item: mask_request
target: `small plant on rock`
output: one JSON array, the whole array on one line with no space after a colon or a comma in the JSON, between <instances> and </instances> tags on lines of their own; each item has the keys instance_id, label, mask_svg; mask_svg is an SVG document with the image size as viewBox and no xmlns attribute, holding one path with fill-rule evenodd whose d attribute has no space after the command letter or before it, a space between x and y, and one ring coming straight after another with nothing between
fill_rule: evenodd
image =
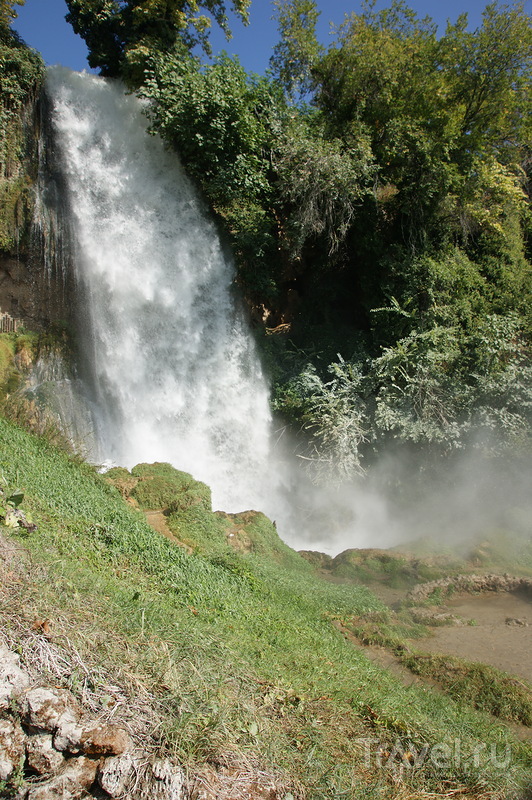
<instances>
[{"instance_id":1,"label":"small plant on rock","mask_svg":"<svg viewBox=\"0 0 532 800\"><path fill-rule=\"evenodd\" d=\"M0 522L7 527L12 528L17 528L21 527L30 532L34 531L37 527L28 514L22 511L19 507L23 500L25 494L20 490L16 490L10 494L0 487Z\"/></svg>"}]
</instances>

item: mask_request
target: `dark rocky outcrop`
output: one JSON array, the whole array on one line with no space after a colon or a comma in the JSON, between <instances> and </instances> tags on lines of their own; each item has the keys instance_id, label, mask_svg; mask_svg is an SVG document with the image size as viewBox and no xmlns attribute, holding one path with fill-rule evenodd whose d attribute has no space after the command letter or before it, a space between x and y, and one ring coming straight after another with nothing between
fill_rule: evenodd
<instances>
[{"instance_id":1,"label":"dark rocky outcrop","mask_svg":"<svg viewBox=\"0 0 532 800\"><path fill-rule=\"evenodd\" d=\"M47 330L52 324L69 322L72 308L72 275L70 249L64 221L68 201L56 163L55 147L48 130L50 111L41 75L27 88L23 97L19 97L15 107L5 108L11 99L0 93L0 115L3 129L0 138L0 331L10 331L22 326L33 331Z\"/></svg>"}]
</instances>

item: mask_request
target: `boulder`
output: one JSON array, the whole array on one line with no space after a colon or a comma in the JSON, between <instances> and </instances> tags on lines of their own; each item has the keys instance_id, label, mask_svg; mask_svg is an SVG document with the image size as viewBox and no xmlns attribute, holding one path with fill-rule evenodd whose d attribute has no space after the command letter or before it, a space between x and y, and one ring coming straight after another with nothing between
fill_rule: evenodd
<instances>
[{"instance_id":1,"label":"boulder","mask_svg":"<svg viewBox=\"0 0 532 800\"><path fill-rule=\"evenodd\" d=\"M113 799L127 796L128 800L184 800L187 796L185 773L180 766L168 759L159 759L147 764L133 758L129 752L123 755L106 759L101 766L98 777L99 784Z\"/></svg>"},{"instance_id":2,"label":"boulder","mask_svg":"<svg viewBox=\"0 0 532 800\"><path fill-rule=\"evenodd\" d=\"M22 713L25 722L33 728L55 733L60 724L75 723L79 720L79 709L76 699L69 691L60 689L36 688L27 692L22 703Z\"/></svg>"},{"instance_id":3,"label":"boulder","mask_svg":"<svg viewBox=\"0 0 532 800\"><path fill-rule=\"evenodd\" d=\"M98 782L102 789L112 798L119 798L125 795L134 775L135 764L130 753L126 753L123 755L106 758L101 765L98 775Z\"/></svg>"},{"instance_id":4,"label":"boulder","mask_svg":"<svg viewBox=\"0 0 532 800\"><path fill-rule=\"evenodd\" d=\"M49 775L55 773L61 769L65 762L64 756L54 748L53 739L52 734L36 734L28 737L26 741L26 749L27 765L39 775Z\"/></svg>"},{"instance_id":5,"label":"boulder","mask_svg":"<svg viewBox=\"0 0 532 800\"><path fill-rule=\"evenodd\" d=\"M86 791L94 783L99 764L97 760L91 759L85 756L81 756L66 761L64 766L55 776L41 783L31 786L27 795L27 800L76 800L84 795Z\"/></svg>"},{"instance_id":6,"label":"boulder","mask_svg":"<svg viewBox=\"0 0 532 800\"><path fill-rule=\"evenodd\" d=\"M101 756L108 756L119 755L131 748L131 742L127 733L114 724L106 724L93 721L84 725L72 720L68 715L63 715L59 720L54 739L54 746L56 750L63 751L73 754L83 753L88 755Z\"/></svg>"},{"instance_id":7,"label":"boulder","mask_svg":"<svg viewBox=\"0 0 532 800\"><path fill-rule=\"evenodd\" d=\"M24 760L25 750L25 735L19 723L15 720L7 718L5 719L0 719L0 780L6 780L17 768L21 766Z\"/></svg>"},{"instance_id":8,"label":"boulder","mask_svg":"<svg viewBox=\"0 0 532 800\"><path fill-rule=\"evenodd\" d=\"M8 709L12 699L27 690L30 684L29 677L25 671L20 668L19 663L19 656L4 646L0 646L0 710Z\"/></svg>"},{"instance_id":9,"label":"boulder","mask_svg":"<svg viewBox=\"0 0 532 800\"><path fill-rule=\"evenodd\" d=\"M83 752L90 755L121 755L131 748L131 740L124 730L113 724L99 724L94 722L83 727L81 732L80 743Z\"/></svg>"},{"instance_id":10,"label":"boulder","mask_svg":"<svg viewBox=\"0 0 532 800\"><path fill-rule=\"evenodd\" d=\"M83 727L78 722L67 715L65 715L59 719L53 740L54 747L57 751L66 752L73 754L78 754L82 752L81 739L83 731Z\"/></svg>"},{"instance_id":11,"label":"boulder","mask_svg":"<svg viewBox=\"0 0 532 800\"><path fill-rule=\"evenodd\" d=\"M529 627L528 621L524 618L515 618L507 617L505 621L506 625L512 626Z\"/></svg>"},{"instance_id":12,"label":"boulder","mask_svg":"<svg viewBox=\"0 0 532 800\"><path fill-rule=\"evenodd\" d=\"M150 764L138 782L132 795L133 800L185 800L186 794L186 781L184 772L180 766L174 763L169 759L159 759Z\"/></svg>"}]
</instances>

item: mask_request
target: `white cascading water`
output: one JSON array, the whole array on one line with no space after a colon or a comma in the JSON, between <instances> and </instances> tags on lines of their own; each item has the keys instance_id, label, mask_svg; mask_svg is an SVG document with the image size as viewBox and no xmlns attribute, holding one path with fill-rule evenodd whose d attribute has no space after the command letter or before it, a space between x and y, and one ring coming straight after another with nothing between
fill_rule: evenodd
<instances>
[{"instance_id":1,"label":"white cascading water","mask_svg":"<svg viewBox=\"0 0 532 800\"><path fill-rule=\"evenodd\" d=\"M68 216L63 230L71 245L77 289L82 353L81 372L86 404L70 405L82 410L81 423L62 426L67 430L87 430L86 406L92 410L93 432L80 447L93 461L130 467L140 462L167 461L211 486L214 507L233 512L255 507L277 521L281 536L294 548L313 548L334 554L347 547L388 544L396 539L381 497L367 486L316 487L296 465L297 459L274 446L268 387L253 341L233 290L234 270L230 258L223 250L215 226L173 152L168 152L159 139L146 133L147 122L138 99L125 93L118 83L60 68L51 69L47 81L56 153L54 169L60 169L60 186L66 185Z\"/></svg>"},{"instance_id":2,"label":"white cascading water","mask_svg":"<svg viewBox=\"0 0 532 800\"><path fill-rule=\"evenodd\" d=\"M76 278L83 304L83 339L94 420L96 449L93 458L130 467L139 462L167 461L211 485L215 506L231 512L252 507L267 508L271 490L265 469L270 449L271 422L267 386L254 345L232 292L233 266L222 248L216 229L174 154L167 152L158 138L148 134L140 103L134 96L126 95L120 85L91 75L55 68L49 71L47 91L52 101L52 123L69 194Z\"/></svg>"},{"instance_id":3,"label":"white cascading water","mask_svg":"<svg viewBox=\"0 0 532 800\"><path fill-rule=\"evenodd\" d=\"M211 485L215 507L230 511L260 509L279 522L279 533L294 547L319 549L333 554L350 547L386 547L421 531L437 509L445 536L472 507L470 479L458 483L466 497L454 495L452 503L439 484L417 520L403 510L403 529L387 505L386 480L397 481L404 468L399 462L376 471L376 479L334 487L312 485L293 458L272 447L272 428L267 385L253 341L232 290L233 266L220 244L216 229L174 154L166 151L158 138L148 135L140 101L126 94L117 83L55 67L48 76L53 135L58 152L51 160L51 175L38 201L36 225L44 239L44 257L48 287L54 285L54 275L65 283L67 263L73 260L78 299L76 314L81 323L83 395L80 399L78 378L68 376L61 361L51 357L36 368L30 396L55 410L63 429L77 438L85 437L89 457L130 467L139 462L166 461ZM479 466L463 462L468 474L477 473ZM87 446L92 435L96 446L91 453Z\"/></svg>"}]
</instances>

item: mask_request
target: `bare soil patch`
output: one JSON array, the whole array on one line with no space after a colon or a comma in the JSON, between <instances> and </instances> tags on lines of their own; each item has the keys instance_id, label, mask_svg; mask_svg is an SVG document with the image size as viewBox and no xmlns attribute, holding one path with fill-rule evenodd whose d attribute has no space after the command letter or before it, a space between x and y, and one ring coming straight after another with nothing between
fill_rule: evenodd
<instances>
[{"instance_id":1,"label":"bare soil patch","mask_svg":"<svg viewBox=\"0 0 532 800\"><path fill-rule=\"evenodd\" d=\"M426 652L455 655L468 660L484 663L521 677L532 683L532 602L529 596L512 593L490 593L475 595L461 593L446 601L443 608L453 614L466 620L473 620L475 624L434 628L433 636L415 640L415 647Z\"/></svg>"},{"instance_id":2,"label":"bare soil patch","mask_svg":"<svg viewBox=\"0 0 532 800\"><path fill-rule=\"evenodd\" d=\"M152 528L180 547L184 548L188 553L192 553L192 548L177 538L169 528L166 517L163 510L147 510L143 512L147 522Z\"/></svg>"}]
</instances>

